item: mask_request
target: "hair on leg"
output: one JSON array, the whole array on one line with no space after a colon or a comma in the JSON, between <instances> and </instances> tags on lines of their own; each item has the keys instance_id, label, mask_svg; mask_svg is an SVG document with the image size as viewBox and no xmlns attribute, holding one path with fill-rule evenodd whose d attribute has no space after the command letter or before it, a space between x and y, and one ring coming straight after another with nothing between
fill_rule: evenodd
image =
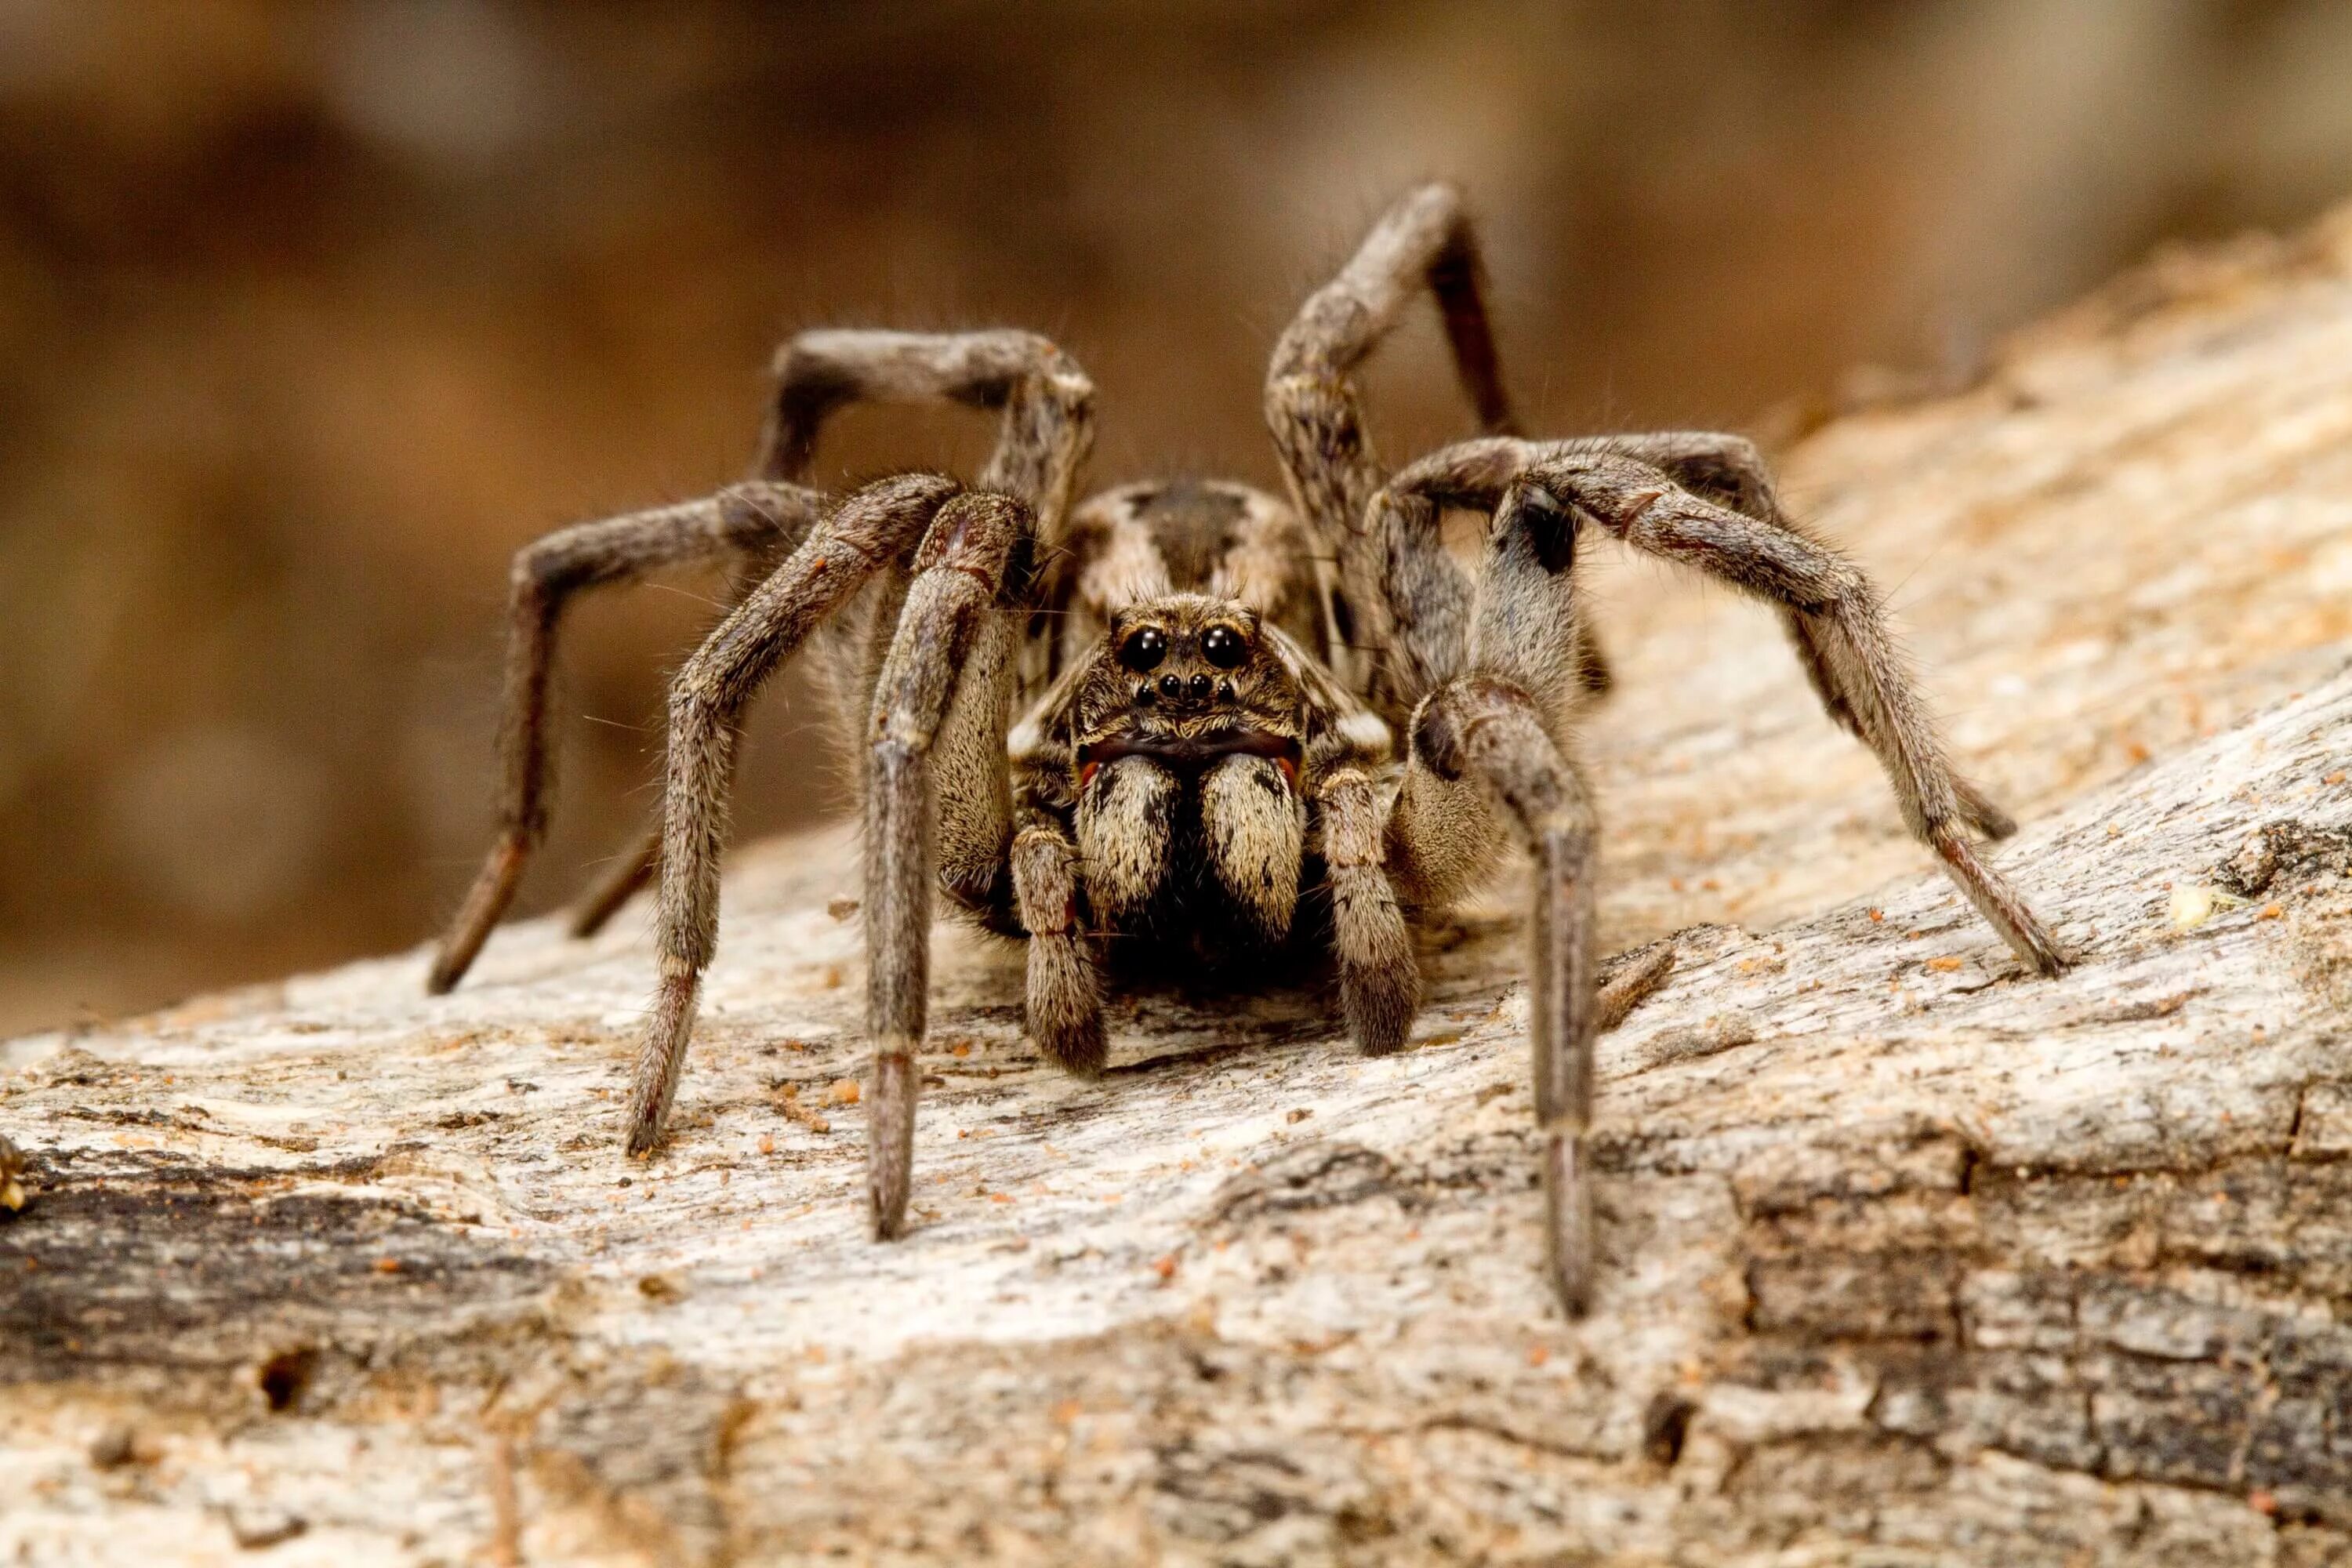
<instances>
[{"instance_id":1,"label":"hair on leg","mask_svg":"<svg viewBox=\"0 0 2352 1568\"><path fill-rule=\"evenodd\" d=\"M509 904L546 826L552 772L547 709L558 627L568 603L583 590L635 579L662 566L727 560L776 560L812 527L824 499L796 485L758 482L739 486L704 500L565 528L537 540L517 554L510 578L509 632L501 737L503 763L499 805L500 834L443 940L428 978L428 991L442 994L457 985Z\"/></svg>"},{"instance_id":2,"label":"hair on leg","mask_svg":"<svg viewBox=\"0 0 2352 1568\"><path fill-rule=\"evenodd\" d=\"M916 474L882 480L848 498L710 634L673 679L670 694L656 938L660 979L637 1060L628 1117L629 1152L648 1152L661 1139L693 1019L701 975L710 961L717 937L719 861L742 712L754 692L826 617L876 574L904 556L959 487L945 477Z\"/></svg>"},{"instance_id":3,"label":"hair on leg","mask_svg":"<svg viewBox=\"0 0 2352 1568\"><path fill-rule=\"evenodd\" d=\"M1969 849L1964 831L1972 822L1997 828L2007 821L1957 779L1886 626L1875 590L1858 568L1782 518L1761 519L1693 494L1660 468L1590 443L1557 443L1523 450L1520 469L1509 473L1488 442L1433 454L1398 475L1390 489L1403 496L1443 497L1460 505L1500 501L1503 484L1516 485L1525 505L1560 513L1570 525L1588 521L1637 549L1691 566L1783 609L1823 699L1879 756L1907 826L1937 854L1953 880L2027 965L2046 976L2062 973L2066 961L2023 899Z\"/></svg>"},{"instance_id":4,"label":"hair on leg","mask_svg":"<svg viewBox=\"0 0 2352 1568\"><path fill-rule=\"evenodd\" d=\"M1360 1051L1373 1056L1391 1054L1404 1046L1421 1001L1418 960L1399 900L1385 867L1384 835L1379 800L1367 776L1356 768L1342 768L1318 784L1323 847L1332 900L1332 942L1339 973L1343 1015Z\"/></svg>"},{"instance_id":5,"label":"hair on leg","mask_svg":"<svg viewBox=\"0 0 2352 1568\"><path fill-rule=\"evenodd\" d=\"M1081 916L1078 852L1060 825L1041 813L1015 835L1010 861L1022 927L1027 934L1025 1007L1029 1034L1048 1058L1066 1070L1088 1076L1100 1072L1107 1057L1100 981Z\"/></svg>"},{"instance_id":6,"label":"hair on leg","mask_svg":"<svg viewBox=\"0 0 2352 1568\"><path fill-rule=\"evenodd\" d=\"M967 658L1009 610L1002 602L1007 564L1032 525L1027 508L1008 496L969 491L940 507L915 555L914 575L874 697L866 817L866 930L868 968L867 1028L873 1052L867 1157L872 1218L877 1239L901 1235L910 1187L914 1116L919 1081L914 1058L927 1025L930 894L934 883L931 763L935 743L947 737L960 687L975 679ZM993 742L1000 797L1006 752L1001 721Z\"/></svg>"}]
</instances>

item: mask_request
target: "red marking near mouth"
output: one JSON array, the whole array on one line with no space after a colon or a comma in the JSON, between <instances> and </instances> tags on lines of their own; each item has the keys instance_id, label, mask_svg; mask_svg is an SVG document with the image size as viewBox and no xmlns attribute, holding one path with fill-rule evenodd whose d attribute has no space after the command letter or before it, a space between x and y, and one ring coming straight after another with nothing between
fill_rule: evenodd
<instances>
[{"instance_id":1,"label":"red marking near mouth","mask_svg":"<svg viewBox=\"0 0 2352 1568\"><path fill-rule=\"evenodd\" d=\"M1274 762L1295 789L1302 749L1297 740L1250 729L1195 737L1116 735L1080 748L1077 754L1078 785L1082 792L1103 763L1127 756L1146 756L1187 773L1197 772L1213 762L1229 755L1257 755Z\"/></svg>"}]
</instances>

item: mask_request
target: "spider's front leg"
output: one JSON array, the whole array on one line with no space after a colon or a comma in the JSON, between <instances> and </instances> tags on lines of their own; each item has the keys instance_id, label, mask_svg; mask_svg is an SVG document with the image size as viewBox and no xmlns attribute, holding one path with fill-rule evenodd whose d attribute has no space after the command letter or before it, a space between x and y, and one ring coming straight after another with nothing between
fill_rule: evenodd
<instances>
[{"instance_id":1,"label":"spider's front leg","mask_svg":"<svg viewBox=\"0 0 2352 1568\"><path fill-rule=\"evenodd\" d=\"M1034 525L1030 509L1011 496L960 491L952 479L917 474L877 483L853 497L719 627L680 673L672 695L659 935L661 978L632 1086L627 1149L646 1153L660 1141L696 1010L700 978L715 949L720 831L741 710L760 684L858 588L903 562L911 574L872 694L865 786L867 1027L874 1056L867 1090L869 1191L877 1237L901 1233L910 1184L917 1049L926 1029L931 892L935 879L961 903L1001 921L1008 917L1022 867L1010 859L1005 735L1016 618ZM934 834L934 795L946 799Z\"/></svg>"},{"instance_id":2,"label":"spider's front leg","mask_svg":"<svg viewBox=\"0 0 2352 1568\"><path fill-rule=\"evenodd\" d=\"M701 976L716 947L721 840L742 715L755 691L822 623L877 574L903 562L960 488L942 476L910 475L877 482L845 500L773 573L722 621L675 677L670 694L657 942L660 980L636 1066L626 1142L631 1153L648 1152L662 1136L696 1007Z\"/></svg>"},{"instance_id":3,"label":"spider's front leg","mask_svg":"<svg viewBox=\"0 0 2352 1568\"><path fill-rule=\"evenodd\" d=\"M1572 579L1574 537L1562 518L1526 506L1516 490L1496 510L1488 531L1476 610L1466 637L1424 637L1415 661L1440 677L1412 712L1405 778L1387 824L1387 872L1415 905L1443 908L1486 871L1497 845L1495 811L1518 829L1534 857L1529 934L1530 1029L1549 1273L1566 1310L1580 1316L1591 1303L1594 1252L1592 1202L1583 1139L1591 1116L1594 1037L1664 978L1670 949L1601 992L1593 950L1596 819L1588 786L1561 745L1556 730L1583 676ZM1433 500L1411 492L1375 503L1372 519L1400 563L1443 552Z\"/></svg>"},{"instance_id":4,"label":"spider's front leg","mask_svg":"<svg viewBox=\"0 0 2352 1568\"><path fill-rule=\"evenodd\" d=\"M927 1025L934 792L955 805L941 812L940 879L971 907L987 908L1006 865L1005 722L1013 639L1006 578L1017 549L1032 542L1033 513L1010 496L971 492L942 506L914 558L914 575L874 693L866 788L866 926L868 974L867 1027L873 1053L867 1158L872 1219L877 1239L900 1236L910 1190L914 1116L919 1080L914 1059Z\"/></svg>"}]
</instances>

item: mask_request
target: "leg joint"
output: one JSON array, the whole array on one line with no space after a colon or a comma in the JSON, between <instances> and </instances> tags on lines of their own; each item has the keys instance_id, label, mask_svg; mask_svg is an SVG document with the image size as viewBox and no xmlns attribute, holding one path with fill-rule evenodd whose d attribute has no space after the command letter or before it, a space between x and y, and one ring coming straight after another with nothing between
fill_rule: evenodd
<instances>
[{"instance_id":1,"label":"leg joint","mask_svg":"<svg viewBox=\"0 0 2352 1568\"><path fill-rule=\"evenodd\" d=\"M1489 675L1472 675L1447 685L1425 699L1412 721L1412 742L1415 754L1432 772L1449 782L1459 779L1472 764L1474 742L1478 732L1497 721L1517 716L1536 722L1535 700L1517 684Z\"/></svg>"}]
</instances>

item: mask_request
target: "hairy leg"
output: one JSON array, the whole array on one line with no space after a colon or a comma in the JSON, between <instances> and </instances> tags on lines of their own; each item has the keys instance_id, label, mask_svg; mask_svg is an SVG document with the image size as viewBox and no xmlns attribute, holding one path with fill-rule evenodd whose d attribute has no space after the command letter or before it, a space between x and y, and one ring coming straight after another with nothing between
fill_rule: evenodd
<instances>
[{"instance_id":1,"label":"hairy leg","mask_svg":"<svg viewBox=\"0 0 2352 1568\"><path fill-rule=\"evenodd\" d=\"M761 482L740 486L704 500L563 529L537 540L517 555L511 575L508 664L503 710L499 836L443 941L428 979L428 990L442 994L455 987L510 903L531 853L545 835L552 768L546 714L557 631L567 603L584 589L632 580L661 566L726 560L775 560L812 527L824 499L796 485Z\"/></svg>"},{"instance_id":2,"label":"hairy leg","mask_svg":"<svg viewBox=\"0 0 2352 1568\"><path fill-rule=\"evenodd\" d=\"M914 1111L919 1082L914 1056L926 1029L933 845L931 829L934 745L949 738L961 689L975 682L968 657L1018 611L1004 595L1007 563L1030 534L1031 517L1024 504L1007 496L971 492L941 506L915 555L912 583L875 693L866 795L866 929L868 967L867 1027L873 1051L868 1118L868 1176L874 1234L882 1240L901 1235L910 1187ZM1007 755L1000 708L993 748L997 795L1002 798ZM953 792L944 768L937 781L943 801Z\"/></svg>"},{"instance_id":3,"label":"hairy leg","mask_svg":"<svg viewBox=\"0 0 2352 1568\"><path fill-rule=\"evenodd\" d=\"M1386 536L1368 520L1366 510L1388 477L1370 443L1355 374L1424 287L1439 306L1459 378L1485 431L1507 436L1517 427L1504 384L1486 307L1476 237L1457 189L1439 183L1412 191L1384 213L1339 274L1307 300L1276 345L1265 389L1265 412L1297 506L1336 566L1330 663L1353 692L1370 699L1394 725L1433 682L1426 669L1391 670L1379 662L1392 650L1399 619L1436 619L1458 628L1468 619L1471 584L1440 551L1415 551L1402 562L1392 559ZM1605 689L1611 678L1596 640L1579 630L1579 682L1589 691Z\"/></svg>"},{"instance_id":4,"label":"hairy leg","mask_svg":"<svg viewBox=\"0 0 2352 1568\"><path fill-rule=\"evenodd\" d=\"M1486 872L1496 847L1498 814L1518 830L1534 857L1528 976L1549 1276L1571 1315L1590 1304L1593 1244L1583 1136L1591 1116L1593 1037L1612 1012L1618 1016L1662 980L1673 959L1670 946L1626 976L1606 1002L1596 991L1592 935L1597 828L1589 792L1562 745L1561 717L1581 684L1572 526L1554 510L1527 504L1529 492L1515 485L1496 508L1486 534L1475 616L1465 633L1423 641L1417 655L1433 685L1412 716L1406 773L1386 830L1387 870L1415 901L1441 908ZM1436 501L1409 491L1403 504L1375 505L1391 528L1408 530L1436 549Z\"/></svg>"},{"instance_id":5,"label":"hairy leg","mask_svg":"<svg viewBox=\"0 0 2352 1568\"><path fill-rule=\"evenodd\" d=\"M1468 673L1507 683L1528 696L1548 733L1559 740L1563 717L1582 682L1580 615L1573 586L1575 534L1557 515L1525 508L1507 494L1492 518L1485 543L1475 612L1466 626L1438 630L1425 620L1412 624L1419 634L1405 656L1423 694ZM1388 826L1388 868L1407 899L1417 907L1443 910L1484 879L1500 845L1500 829L1481 781L1467 774L1444 775L1415 763L1412 756ZM1398 560L1418 552L1441 552L1437 499L1421 491L1391 491L1376 500L1372 511L1391 531Z\"/></svg>"},{"instance_id":6,"label":"hairy leg","mask_svg":"<svg viewBox=\"0 0 2352 1568\"><path fill-rule=\"evenodd\" d=\"M1412 731L1413 764L1443 779L1475 778L1522 832L1533 852L1533 909L1529 927L1530 1026L1549 1275L1564 1308L1574 1317L1588 1310L1593 1274L1592 1208L1584 1139L1591 1116L1593 1041L1602 1021L1592 951L1596 822L1586 784L1557 746L1533 698L1505 679L1474 674L1445 683L1422 705Z\"/></svg>"},{"instance_id":7,"label":"hairy leg","mask_svg":"<svg viewBox=\"0 0 2352 1568\"><path fill-rule=\"evenodd\" d=\"M609 863L605 872L574 905L569 933L576 939L593 937L638 892L653 883L658 868L661 845L661 826L657 811L633 850ZM730 607L740 603L772 570L781 558L782 551L739 563L731 574L724 602ZM838 621L821 627L816 635L821 641ZM835 504L829 497L824 504Z\"/></svg>"},{"instance_id":8,"label":"hairy leg","mask_svg":"<svg viewBox=\"0 0 2352 1568\"><path fill-rule=\"evenodd\" d=\"M1596 445L1660 468L1692 493L1775 526L1789 526L1769 468L1754 443L1738 435L1716 432L1664 432L1607 437ZM1833 721L1867 744L1879 745L1865 729L1863 714L1873 709L1868 692L1849 690L1842 685L1837 667L1802 612L1785 605L1780 608L1785 628L1811 685ZM2016 821L1964 777L1955 774L1951 779L1962 816L1989 838L2000 839L2015 834Z\"/></svg>"},{"instance_id":9,"label":"hairy leg","mask_svg":"<svg viewBox=\"0 0 2352 1568\"><path fill-rule=\"evenodd\" d=\"M1298 504L1309 525L1329 539L1356 531L1364 503L1385 478L1367 437L1354 373L1400 321L1406 307L1425 288L1439 303L1464 388L1486 431L1507 435L1515 427L1485 302L1476 240L1458 189L1438 183L1412 191L1383 213L1340 272L1306 300L1274 350L1265 392L1265 414Z\"/></svg>"},{"instance_id":10,"label":"hairy leg","mask_svg":"<svg viewBox=\"0 0 2352 1568\"><path fill-rule=\"evenodd\" d=\"M1483 442L1441 451L1399 473L1390 489L1401 508L1427 503L1433 497L1463 504L1496 503L1512 494L1523 510L1557 514L1559 530L1589 521L1644 552L1683 563L1780 607L1798 628L1820 689L1843 700L1855 731L1878 755L1907 825L1936 853L1957 885L2025 963L2047 976L2061 973L2066 962L2039 920L2007 881L1978 859L1964 830L1982 815L1964 803L1979 797L1958 784L1891 637L1875 591L1857 567L1784 519L1762 519L1715 503L1684 488L1658 467L1586 443L1540 444Z\"/></svg>"},{"instance_id":11,"label":"hairy leg","mask_svg":"<svg viewBox=\"0 0 2352 1568\"><path fill-rule=\"evenodd\" d=\"M628 1149L646 1152L660 1141L695 1011L701 974L711 959L717 937L719 859L742 712L755 691L816 627L874 575L905 556L960 487L943 476L908 475L876 483L846 500L715 629L673 680L670 695L657 947L661 979L638 1058L629 1113Z\"/></svg>"},{"instance_id":12,"label":"hairy leg","mask_svg":"<svg viewBox=\"0 0 2352 1568\"><path fill-rule=\"evenodd\" d=\"M802 332L779 352L775 364L776 390L761 441L759 471L780 479L801 479L807 474L824 423L834 412L856 403L913 404L948 403L1002 413L999 440L974 488L1013 495L1031 508L1040 541L1050 546L1063 536L1075 479L1093 442L1093 384L1068 354L1037 334L1011 330L940 334L862 330L823 330Z\"/></svg>"}]
</instances>

